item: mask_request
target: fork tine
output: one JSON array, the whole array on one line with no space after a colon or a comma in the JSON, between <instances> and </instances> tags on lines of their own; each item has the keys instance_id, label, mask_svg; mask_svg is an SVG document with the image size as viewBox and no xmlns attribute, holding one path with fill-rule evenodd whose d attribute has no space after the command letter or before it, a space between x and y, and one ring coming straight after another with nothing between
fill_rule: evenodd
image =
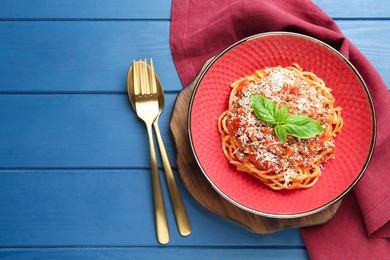
<instances>
[{"instance_id":1,"label":"fork tine","mask_svg":"<svg viewBox=\"0 0 390 260\"><path fill-rule=\"evenodd\" d=\"M142 93L143 95L147 95L150 94L149 87L148 77L148 73L146 59L144 60L146 61L141 61L141 76L142 84L141 89L142 87Z\"/></svg>"},{"instance_id":2,"label":"fork tine","mask_svg":"<svg viewBox=\"0 0 390 260\"><path fill-rule=\"evenodd\" d=\"M151 68L149 76L149 80L151 87L151 92L152 94L156 94L157 92L156 80L155 75L154 67L152 57L150 60L150 68Z\"/></svg>"},{"instance_id":3,"label":"fork tine","mask_svg":"<svg viewBox=\"0 0 390 260\"><path fill-rule=\"evenodd\" d=\"M139 73L141 82L140 87L140 93L141 95L145 95L145 87L146 83L144 73L144 65L142 61L140 60L138 64L139 71L137 72Z\"/></svg>"},{"instance_id":4,"label":"fork tine","mask_svg":"<svg viewBox=\"0 0 390 260\"><path fill-rule=\"evenodd\" d=\"M149 72L149 68L148 68L149 66L146 59L145 58L144 69L144 73L146 81L146 90L147 90L146 92L148 95L151 94L150 87L150 81Z\"/></svg>"},{"instance_id":5,"label":"fork tine","mask_svg":"<svg viewBox=\"0 0 390 260\"><path fill-rule=\"evenodd\" d=\"M143 88L145 84L144 85L143 72L143 65L141 60L139 60L138 63L138 74L140 83L139 90L139 94L141 95L145 94L143 92Z\"/></svg>"},{"instance_id":6,"label":"fork tine","mask_svg":"<svg viewBox=\"0 0 390 260\"><path fill-rule=\"evenodd\" d=\"M133 63L133 75L134 93L135 95L139 95L140 93L140 87L139 70L139 63L134 60Z\"/></svg>"}]
</instances>

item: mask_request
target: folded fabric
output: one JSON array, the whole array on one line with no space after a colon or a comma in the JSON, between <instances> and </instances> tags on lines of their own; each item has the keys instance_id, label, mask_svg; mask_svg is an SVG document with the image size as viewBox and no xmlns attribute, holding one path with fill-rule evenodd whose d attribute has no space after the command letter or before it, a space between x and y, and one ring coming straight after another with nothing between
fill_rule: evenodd
<instances>
[{"instance_id":1,"label":"folded fabric","mask_svg":"<svg viewBox=\"0 0 390 260\"><path fill-rule=\"evenodd\" d=\"M390 149L387 149L387 143L390 139L390 94L384 82L371 64L343 34L334 21L312 2L307 0L274 0L270 1L238 0L217 0L213 1L203 0L192 1L188 0L173 0L170 37L170 41L173 58L183 86L187 86L199 72L205 61L240 39L259 33L274 31L287 31L305 34L316 38L330 45L341 52L357 68L367 85L374 102L377 119L377 141L372 160L366 172L361 180L343 201L339 211L331 221L325 224L308 228L301 228L302 235L305 242L310 256L314 259L318 258L369 259L382 259L389 255L390 249L390 189L386 186L390 185L390 176L387 172L390 167Z\"/></svg>"}]
</instances>

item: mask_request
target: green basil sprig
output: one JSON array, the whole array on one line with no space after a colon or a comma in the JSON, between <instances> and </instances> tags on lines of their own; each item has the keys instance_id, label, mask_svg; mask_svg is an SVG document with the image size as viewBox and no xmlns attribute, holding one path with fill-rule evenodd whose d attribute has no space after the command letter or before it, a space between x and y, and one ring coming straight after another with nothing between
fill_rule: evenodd
<instances>
[{"instance_id":1,"label":"green basil sprig","mask_svg":"<svg viewBox=\"0 0 390 260\"><path fill-rule=\"evenodd\" d=\"M287 139L287 134L303 139L307 139L315 136L325 130L321 125L311 118L307 116L303 115L289 115L289 108L288 103L281 108L280 108L271 100L257 94L251 94L250 104L257 118L270 125L274 127L274 130L276 135L282 143L286 143Z\"/></svg>"}]
</instances>

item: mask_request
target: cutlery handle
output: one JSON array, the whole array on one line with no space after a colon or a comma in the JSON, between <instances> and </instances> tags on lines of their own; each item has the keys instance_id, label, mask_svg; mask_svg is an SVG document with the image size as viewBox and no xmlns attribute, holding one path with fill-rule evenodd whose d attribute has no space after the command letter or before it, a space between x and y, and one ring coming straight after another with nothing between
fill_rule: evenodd
<instances>
[{"instance_id":1,"label":"cutlery handle","mask_svg":"<svg viewBox=\"0 0 390 260\"><path fill-rule=\"evenodd\" d=\"M153 124L155 129L155 130L162 160L168 186L171 199L176 220L179 231L182 236L188 236L191 232L191 228L188 216L185 208L174 176L172 170L166 151L160 132L158 125L158 120L157 118Z\"/></svg>"},{"instance_id":2,"label":"cutlery handle","mask_svg":"<svg viewBox=\"0 0 390 260\"><path fill-rule=\"evenodd\" d=\"M153 193L155 213L156 228L158 241L162 244L167 244L169 241L169 232L167 219L165 206L162 191L159 175L153 139L152 132L152 126L147 124L147 129L149 141L150 149L151 168L152 172L152 179Z\"/></svg>"}]
</instances>

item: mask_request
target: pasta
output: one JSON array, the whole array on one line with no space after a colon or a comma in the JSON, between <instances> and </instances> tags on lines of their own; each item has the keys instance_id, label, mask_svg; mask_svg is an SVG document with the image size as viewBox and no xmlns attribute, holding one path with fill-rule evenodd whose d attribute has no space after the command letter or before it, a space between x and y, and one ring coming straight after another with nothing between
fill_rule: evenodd
<instances>
[{"instance_id":1,"label":"pasta","mask_svg":"<svg viewBox=\"0 0 390 260\"><path fill-rule=\"evenodd\" d=\"M341 115L341 108L334 106L335 99L331 93L331 89L326 86L324 81L311 72L303 71L297 63L291 66L283 67L279 66L266 68L256 71L251 75L233 82L228 105L228 109L221 114L218 120L218 128L222 142L222 149L226 157L232 165L236 167L238 171L247 173L258 179L264 184L274 190L308 188L313 186L318 180L321 175L322 164L335 156L336 150L334 139L336 135L343 128L343 121ZM324 131L311 138L305 139L298 138L288 134L286 143L282 143L275 134L272 126L258 119L250 105L250 97L254 92L275 102L279 108L288 103L290 115L305 115L313 119L323 127Z\"/></svg>"}]
</instances>

